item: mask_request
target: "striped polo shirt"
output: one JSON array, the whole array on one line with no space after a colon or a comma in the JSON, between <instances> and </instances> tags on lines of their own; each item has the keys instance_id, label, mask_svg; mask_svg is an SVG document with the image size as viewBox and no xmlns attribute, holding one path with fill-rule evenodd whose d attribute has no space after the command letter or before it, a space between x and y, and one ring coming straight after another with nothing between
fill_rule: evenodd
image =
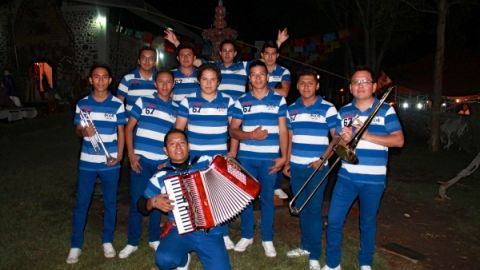
<instances>
[{"instance_id":1,"label":"striped polo shirt","mask_svg":"<svg viewBox=\"0 0 480 270\"><path fill-rule=\"evenodd\" d=\"M177 68L172 70L174 78L174 83L175 81L174 87L172 91L173 95L172 97L175 102L180 103L182 99L188 96L194 95L199 88L197 77L198 71L195 67L191 75L186 75L181 72L179 68Z\"/></svg>"},{"instance_id":2,"label":"striped polo shirt","mask_svg":"<svg viewBox=\"0 0 480 270\"><path fill-rule=\"evenodd\" d=\"M277 63L273 71L269 72L268 85L269 88L276 88L278 84L284 81L291 83L291 76L290 71L286 68L285 68L278 64Z\"/></svg>"},{"instance_id":3,"label":"striped polo shirt","mask_svg":"<svg viewBox=\"0 0 480 270\"><path fill-rule=\"evenodd\" d=\"M190 152L192 157L205 155L212 156L219 154L225 155L227 151L228 125L228 120L232 117L232 113L234 102L230 97L217 92L216 98L211 101L204 99L199 91L195 96L184 98L180 104L178 111L178 117L182 117L187 119L187 133L190 146Z\"/></svg>"},{"instance_id":4,"label":"striped polo shirt","mask_svg":"<svg viewBox=\"0 0 480 270\"><path fill-rule=\"evenodd\" d=\"M222 78L219 86L218 91L226 94L236 100L245 93L246 86L248 79L247 69L249 61L243 61L234 63L226 68L222 62L216 62L217 67L220 69Z\"/></svg>"},{"instance_id":5,"label":"striped polo shirt","mask_svg":"<svg viewBox=\"0 0 480 270\"><path fill-rule=\"evenodd\" d=\"M249 159L270 160L279 157L279 119L286 116L286 111L287 107L285 99L280 95L269 89L268 94L260 100L252 95L252 92L248 92L240 97L236 102L233 112L233 118L242 120L241 131L249 132L260 126L263 129L268 130L268 137L264 140L241 140L238 155L239 158Z\"/></svg>"},{"instance_id":6,"label":"striped polo shirt","mask_svg":"<svg viewBox=\"0 0 480 270\"><path fill-rule=\"evenodd\" d=\"M155 97L149 98L146 97L138 98L131 110L130 116L135 118L138 122L137 123L134 141L134 153L145 158L147 162L154 163L158 163L158 161L163 161L167 159L167 157L163 149L164 135L172 128L175 123L178 105L171 100L166 102L159 98L157 94Z\"/></svg>"},{"instance_id":7,"label":"striped polo shirt","mask_svg":"<svg viewBox=\"0 0 480 270\"><path fill-rule=\"evenodd\" d=\"M137 67L133 70L124 76L120 82L116 93L126 99L126 110L128 114L136 100L140 97L151 97L155 95L157 91L154 84L156 71L154 69L152 72L152 76L147 79L142 78Z\"/></svg>"},{"instance_id":8,"label":"striped polo shirt","mask_svg":"<svg viewBox=\"0 0 480 270\"><path fill-rule=\"evenodd\" d=\"M106 148L111 155L116 158L118 150L117 135L117 129L118 125L124 125L126 122L124 105L122 101L110 94L104 102L98 102L93 99L92 93L82 99L77 103L74 121L75 126L80 124L80 109L88 113L102 140ZM79 165L79 169L92 171L116 169L120 167L119 163L112 167L108 167L106 164L106 157L101 146L99 152L95 152L89 137L84 137L83 139Z\"/></svg>"},{"instance_id":9,"label":"striped polo shirt","mask_svg":"<svg viewBox=\"0 0 480 270\"><path fill-rule=\"evenodd\" d=\"M330 129L335 129L337 121L337 111L333 104L325 100L321 96L317 96L317 100L307 108L303 103L301 97L288 107L287 112L287 122L289 131L293 132L292 143L292 151L290 159L291 166L306 167L312 162L318 160L328 147Z\"/></svg>"},{"instance_id":10,"label":"striped polo shirt","mask_svg":"<svg viewBox=\"0 0 480 270\"><path fill-rule=\"evenodd\" d=\"M360 183L377 184L384 184L386 177L388 158L388 147L377 144L360 139L355 151L358 159L358 164L351 164L342 160L342 165L339 171L339 177ZM393 132L401 130L401 125L397 115L393 107L388 104L383 103L378 112L366 130L371 134L380 135L387 135ZM352 102L341 108L338 114L337 124L337 128L336 132L339 133L342 128L346 126L358 115L360 121L364 122L371 113L374 107L378 104L379 100L375 99L371 107L362 113L355 105L355 98Z\"/></svg>"}]
</instances>

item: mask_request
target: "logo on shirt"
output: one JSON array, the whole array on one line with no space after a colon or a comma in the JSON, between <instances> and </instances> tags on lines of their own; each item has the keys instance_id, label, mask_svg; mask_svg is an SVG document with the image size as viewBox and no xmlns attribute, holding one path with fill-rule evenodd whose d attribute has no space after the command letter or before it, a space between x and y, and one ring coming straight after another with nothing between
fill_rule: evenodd
<instances>
[{"instance_id":1,"label":"logo on shirt","mask_svg":"<svg viewBox=\"0 0 480 270\"><path fill-rule=\"evenodd\" d=\"M114 119L114 114L112 113L104 113L104 115L105 119L110 120Z\"/></svg>"},{"instance_id":2,"label":"logo on shirt","mask_svg":"<svg viewBox=\"0 0 480 270\"><path fill-rule=\"evenodd\" d=\"M343 127L346 127L352 124L353 118L354 117L350 117L348 118L344 118L342 119Z\"/></svg>"},{"instance_id":3,"label":"logo on shirt","mask_svg":"<svg viewBox=\"0 0 480 270\"><path fill-rule=\"evenodd\" d=\"M310 118L314 120L318 120L321 119L321 114L317 113L312 113L311 115L310 113Z\"/></svg>"},{"instance_id":4,"label":"logo on shirt","mask_svg":"<svg viewBox=\"0 0 480 270\"><path fill-rule=\"evenodd\" d=\"M175 84L177 84L182 83L182 79L175 78L174 80Z\"/></svg>"},{"instance_id":5,"label":"logo on shirt","mask_svg":"<svg viewBox=\"0 0 480 270\"><path fill-rule=\"evenodd\" d=\"M269 78L271 79L268 79L272 82L280 82L281 80L281 76L270 76Z\"/></svg>"},{"instance_id":6,"label":"logo on shirt","mask_svg":"<svg viewBox=\"0 0 480 270\"><path fill-rule=\"evenodd\" d=\"M272 111L276 110L277 106L275 105L277 104L269 103L267 105L266 103L266 108L268 111Z\"/></svg>"},{"instance_id":7,"label":"logo on shirt","mask_svg":"<svg viewBox=\"0 0 480 270\"><path fill-rule=\"evenodd\" d=\"M193 102L192 105L192 112L195 113L200 113L202 107L202 103L198 102Z\"/></svg>"},{"instance_id":8,"label":"logo on shirt","mask_svg":"<svg viewBox=\"0 0 480 270\"><path fill-rule=\"evenodd\" d=\"M296 115L297 117L298 112L297 110L293 110L292 112L291 110L289 114L292 121L295 121Z\"/></svg>"},{"instance_id":9,"label":"logo on shirt","mask_svg":"<svg viewBox=\"0 0 480 270\"><path fill-rule=\"evenodd\" d=\"M218 112L225 112L227 110L227 106L224 105L220 105L216 108Z\"/></svg>"},{"instance_id":10,"label":"logo on shirt","mask_svg":"<svg viewBox=\"0 0 480 270\"><path fill-rule=\"evenodd\" d=\"M136 86L140 85L140 81L138 80L134 79L130 81L130 82L132 86Z\"/></svg>"}]
</instances>

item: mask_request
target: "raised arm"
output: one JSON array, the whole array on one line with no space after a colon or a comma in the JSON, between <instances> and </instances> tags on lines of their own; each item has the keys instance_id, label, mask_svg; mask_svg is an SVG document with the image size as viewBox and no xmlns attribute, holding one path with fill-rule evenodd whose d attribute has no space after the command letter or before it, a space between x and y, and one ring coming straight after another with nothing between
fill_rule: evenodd
<instances>
[{"instance_id":1,"label":"raised arm","mask_svg":"<svg viewBox=\"0 0 480 270\"><path fill-rule=\"evenodd\" d=\"M288 31L288 30L289 29L285 28L282 30L279 29L278 31L276 43L278 47L279 49L283 43L289 38Z\"/></svg>"}]
</instances>

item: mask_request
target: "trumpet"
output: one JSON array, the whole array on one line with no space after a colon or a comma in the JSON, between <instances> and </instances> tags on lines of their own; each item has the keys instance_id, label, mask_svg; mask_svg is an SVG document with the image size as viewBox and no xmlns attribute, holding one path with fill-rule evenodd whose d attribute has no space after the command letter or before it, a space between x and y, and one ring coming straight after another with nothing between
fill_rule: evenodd
<instances>
[{"instance_id":1,"label":"trumpet","mask_svg":"<svg viewBox=\"0 0 480 270\"><path fill-rule=\"evenodd\" d=\"M97 154L100 150L100 149L104 152L106 159L106 165L116 159L110 154L105 146L103 141L100 136L93 122L93 121L88 113L82 110L80 110L80 125L84 128L86 128L90 126L95 130L95 132L93 136L89 137L90 143L91 141L92 146Z\"/></svg>"},{"instance_id":2,"label":"trumpet","mask_svg":"<svg viewBox=\"0 0 480 270\"><path fill-rule=\"evenodd\" d=\"M313 171L289 203L289 209L292 215L299 215L300 213L316 193L322 184L332 171L341 159L354 164L358 163L358 159L355 153L355 150L363 134L367 129L368 126L371 122L390 93L397 86L390 86L387 90L371 113L350 141L344 146L340 145L341 137L337 137L334 142L332 142L333 147L332 148L321 161L320 166ZM335 153L338 157L336 159L313 190L308 196L305 201L300 207L296 207L295 203L308 184L328 160ZM347 127L352 125L353 123L358 117L357 115L349 124Z\"/></svg>"}]
</instances>

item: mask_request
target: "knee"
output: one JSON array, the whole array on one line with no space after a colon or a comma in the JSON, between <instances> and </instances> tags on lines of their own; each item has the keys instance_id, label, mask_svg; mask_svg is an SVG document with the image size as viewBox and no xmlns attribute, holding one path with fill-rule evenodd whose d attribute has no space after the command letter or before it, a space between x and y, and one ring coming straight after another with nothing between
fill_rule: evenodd
<instances>
[{"instance_id":1,"label":"knee","mask_svg":"<svg viewBox=\"0 0 480 270\"><path fill-rule=\"evenodd\" d=\"M155 257L155 262L157 266L160 270L165 269L170 269L175 268L178 266L179 262L174 260L174 258L167 253L163 252L156 252Z\"/></svg>"}]
</instances>

